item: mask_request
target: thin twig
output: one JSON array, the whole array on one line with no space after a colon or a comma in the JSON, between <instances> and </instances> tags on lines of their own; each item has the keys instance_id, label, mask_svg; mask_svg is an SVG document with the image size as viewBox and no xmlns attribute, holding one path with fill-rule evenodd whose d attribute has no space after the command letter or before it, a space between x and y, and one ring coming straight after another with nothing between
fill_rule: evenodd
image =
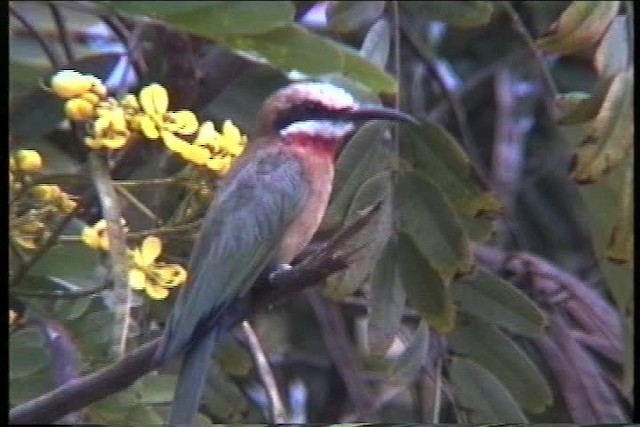
<instances>
[{"instance_id":1,"label":"thin twig","mask_svg":"<svg viewBox=\"0 0 640 427\"><path fill-rule=\"evenodd\" d=\"M42 33L37 29L20 13L15 9L11 3L9 3L10 13L35 37L38 42L51 63L53 68L59 68L63 65L61 61L49 42Z\"/></svg>"},{"instance_id":2,"label":"thin twig","mask_svg":"<svg viewBox=\"0 0 640 427\"><path fill-rule=\"evenodd\" d=\"M63 17L55 2L51 1L47 3L50 9L58 30L60 37L61 43L63 47L68 64L74 61L74 56L68 31Z\"/></svg>"},{"instance_id":3,"label":"thin twig","mask_svg":"<svg viewBox=\"0 0 640 427\"><path fill-rule=\"evenodd\" d=\"M156 225L161 223L162 221L159 217L155 215L153 211L148 208L132 194L124 188L116 184L114 187L116 191L126 199L142 213L154 222Z\"/></svg>"},{"instance_id":4,"label":"thin twig","mask_svg":"<svg viewBox=\"0 0 640 427\"><path fill-rule=\"evenodd\" d=\"M435 373L436 377L435 386L435 392L433 410L433 415L432 424L439 424L440 420L440 415L442 399L442 373L443 363L440 357L436 362Z\"/></svg>"},{"instance_id":5,"label":"thin twig","mask_svg":"<svg viewBox=\"0 0 640 427\"><path fill-rule=\"evenodd\" d=\"M18 289L12 290L10 294L22 297L38 298L47 299L73 299L86 297L90 297L109 288L110 284L109 280L101 285L93 288L61 292L62 291L50 292L24 291Z\"/></svg>"},{"instance_id":6,"label":"thin twig","mask_svg":"<svg viewBox=\"0 0 640 427\"><path fill-rule=\"evenodd\" d=\"M547 94L550 99L555 99L558 93L557 87L549 71L546 66L544 59L541 52L536 45L535 42L525 27L517 12L514 9L509 1L501 1L500 3L512 22L512 24L515 30L520 36L529 50L534 56L536 60L536 65L540 74L542 82L546 89Z\"/></svg>"},{"instance_id":7,"label":"thin twig","mask_svg":"<svg viewBox=\"0 0 640 427\"><path fill-rule=\"evenodd\" d=\"M111 181L107 164L107 160L102 153L91 152L89 156L92 177L107 225L107 233L110 247L109 254L111 266L111 276L113 280L113 291L115 302L115 341L118 345L115 352L118 358L123 357L126 351L126 342L130 321L129 312L132 302L132 291L129 286L128 279L128 260L125 231L121 222L122 215L114 185Z\"/></svg>"},{"instance_id":8,"label":"thin twig","mask_svg":"<svg viewBox=\"0 0 640 427\"><path fill-rule=\"evenodd\" d=\"M249 322L246 320L242 322L243 330L246 336L260 376L267 393L269 400L271 412L271 422L279 424L288 422L288 417L273 374L266 356L262 348L255 332Z\"/></svg>"},{"instance_id":9,"label":"thin twig","mask_svg":"<svg viewBox=\"0 0 640 427\"><path fill-rule=\"evenodd\" d=\"M343 381L357 413L359 421L375 422L377 418L374 409L374 403L367 386L359 372L359 365L347 336L346 327L340 310L325 299L317 288L310 288L305 291L307 299L311 306L319 323L327 350Z\"/></svg>"}]
</instances>

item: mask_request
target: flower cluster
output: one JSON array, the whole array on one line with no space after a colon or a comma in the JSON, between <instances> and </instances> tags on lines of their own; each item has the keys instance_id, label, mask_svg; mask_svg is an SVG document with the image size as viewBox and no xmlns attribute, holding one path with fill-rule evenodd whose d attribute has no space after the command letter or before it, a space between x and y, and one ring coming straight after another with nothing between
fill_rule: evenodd
<instances>
[{"instance_id":1,"label":"flower cluster","mask_svg":"<svg viewBox=\"0 0 640 427\"><path fill-rule=\"evenodd\" d=\"M55 220L56 215L70 213L76 209L77 203L57 185L33 185L33 175L39 173L43 165L42 158L36 150L27 149L17 151L11 155L9 161L10 165L9 176L11 200L10 209L10 227L12 240L21 247L28 249L34 249L40 246L51 234L47 224Z\"/></svg>"},{"instance_id":2,"label":"flower cluster","mask_svg":"<svg viewBox=\"0 0 640 427\"><path fill-rule=\"evenodd\" d=\"M64 70L56 74L51 80L51 90L59 96L68 100L65 105L65 113L70 120L90 122L89 135L85 139L85 144L92 149L121 149L134 133L142 134L147 140L161 140L167 148L189 162L224 175L228 170L234 159L242 153L246 145L246 138L230 120L225 121L220 132L216 131L213 123L209 121L199 124L195 114L189 110L169 111L169 99L167 90L161 85L154 83L144 87L137 96L128 93L121 101L106 96L106 89L100 80L93 76L81 74L72 70Z\"/></svg>"},{"instance_id":3,"label":"flower cluster","mask_svg":"<svg viewBox=\"0 0 640 427\"><path fill-rule=\"evenodd\" d=\"M169 264L156 261L162 251L162 243L160 239L154 236L148 236L143 241L140 247L129 251L129 285L136 290L145 291L150 298L158 300L167 298L170 289L182 284L186 281L187 273L185 269L178 264ZM106 251L110 248L106 228L106 222L103 218L91 227L86 227L82 234L83 242L89 247Z\"/></svg>"}]
</instances>

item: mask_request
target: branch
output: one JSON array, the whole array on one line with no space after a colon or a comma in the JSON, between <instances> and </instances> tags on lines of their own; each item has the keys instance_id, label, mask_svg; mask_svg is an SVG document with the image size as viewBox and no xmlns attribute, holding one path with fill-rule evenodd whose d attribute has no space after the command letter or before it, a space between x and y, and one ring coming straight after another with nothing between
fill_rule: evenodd
<instances>
[{"instance_id":1,"label":"branch","mask_svg":"<svg viewBox=\"0 0 640 427\"><path fill-rule=\"evenodd\" d=\"M157 368L153 361L160 339L156 338L140 346L123 358L111 365L66 384L32 400L11 409L9 416L9 424L49 424L96 401L128 387L148 372ZM340 271L348 266L349 254L341 254L341 247L364 227L379 210L380 205L376 205L360 214L353 222L342 230L328 242L312 253L307 252L302 261L289 270L279 270L273 274L271 281L274 286L257 286L258 291L252 294L251 307L236 320L241 321L250 313L290 297L305 288L317 284L333 273Z\"/></svg>"},{"instance_id":2,"label":"branch","mask_svg":"<svg viewBox=\"0 0 640 427\"><path fill-rule=\"evenodd\" d=\"M113 184L111 180L106 158L104 153L91 152L89 156L91 176L101 205L103 216L107 224L107 233L109 244L109 255L111 267L111 275L113 282L113 293L115 300L115 330L115 340L117 347L114 353L119 357L123 357L125 353L129 322L129 310L131 305L132 295L128 279L128 258L125 232L121 222L122 216L118 198Z\"/></svg>"},{"instance_id":3,"label":"branch","mask_svg":"<svg viewBox=\"0 0 640 427\"><path fill-rule=\"evenodd\" d=\"M349 341L345 323L340 310L325 299L318 289L308 289L305 293L308 301L313 309L321 330L327 350L343 381L357 413L358 421L376 422L377 418L374 409L374 403L367 386L359 372L358 362L353 349Z\"/></svg>"}]
</instances>

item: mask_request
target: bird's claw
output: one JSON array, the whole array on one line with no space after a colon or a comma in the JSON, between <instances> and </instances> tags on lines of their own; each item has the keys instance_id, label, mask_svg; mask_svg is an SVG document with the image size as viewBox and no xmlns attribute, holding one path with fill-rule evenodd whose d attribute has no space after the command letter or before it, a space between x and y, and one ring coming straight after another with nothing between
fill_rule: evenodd
<instances>
[{"instance_id":1,"label":"bird's claw","mask_svg":"<svg viewBox=\"0 0 640 427\"><path fill-rule=\"evenodd\" d=\"M293 268L291 265L284 263L280 264L277 264L273 271L270 273L268 277L270 282L273 282L274 276L279 273L283 271L287 271L292 269Z\"/></svg>"}]
</instances>

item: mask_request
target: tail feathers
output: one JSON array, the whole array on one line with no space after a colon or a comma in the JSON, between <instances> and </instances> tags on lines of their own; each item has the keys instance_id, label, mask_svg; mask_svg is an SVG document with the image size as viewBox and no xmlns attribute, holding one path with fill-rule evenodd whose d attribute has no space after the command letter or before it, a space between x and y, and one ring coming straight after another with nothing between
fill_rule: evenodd
<instances>
[{"instance_id":1,"label":"tail feathers","mask_svg":"<svg viewBox=\"0 0 640 427\"><path fill-rule=\"evenodd\" d=\"M169 424L173 426L185 425L190 427L193 423L193 420L198 411L204 389L213 351L218 338L219 330L214 329L206 336L189 348L185 353L175 392L170 414Z\"/></svg>"}]
</instances>

